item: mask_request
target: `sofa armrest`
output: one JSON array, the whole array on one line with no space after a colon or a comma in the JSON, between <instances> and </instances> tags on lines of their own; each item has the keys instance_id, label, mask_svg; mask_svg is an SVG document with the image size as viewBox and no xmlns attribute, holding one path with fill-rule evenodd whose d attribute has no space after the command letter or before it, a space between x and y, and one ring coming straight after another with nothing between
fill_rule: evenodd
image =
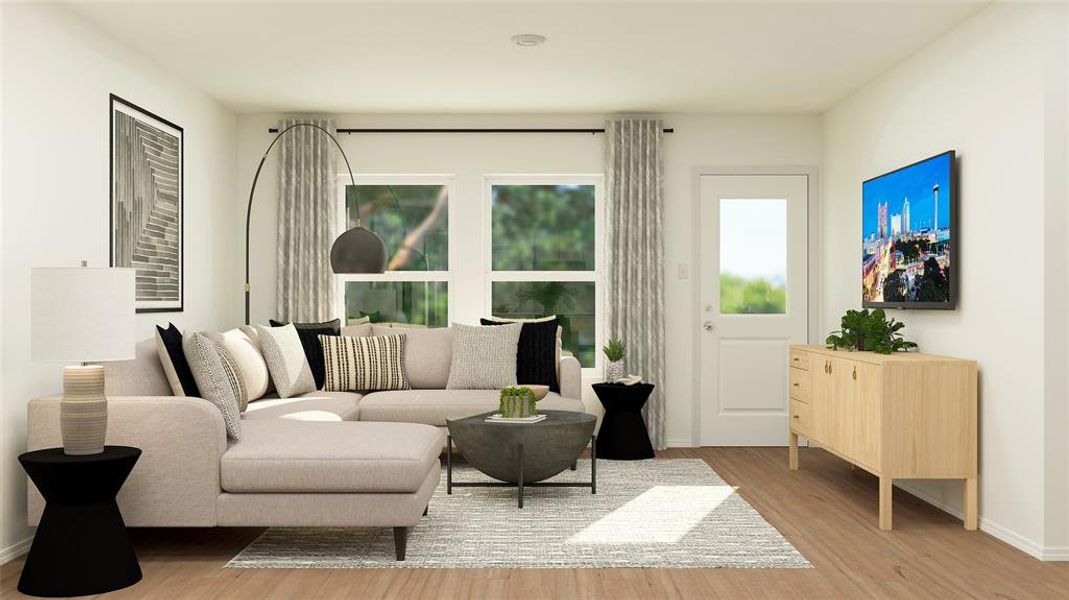
<instances>
[{"instance_id":1,"label":"sofa armrest","mask_svg":"<svg viewBox=\"0 0 1069 600\"><path fill-rule=\"evenodd\" d=\"M143 450L140 458L118 496L118 502L126 524L132 526L216 526L216 502L220 492L220 460L228 445L222 415L216 407L201 398L162 396L108 397L108 417L107 444L135 446ZM32 450L62 446L59 413L59 397L33 399L28 406L28 448ZM28 485L28 516L30 525L38 524L44 501L31 481Z\"/></svg>"},{"instance_id":2,"label":"sofa armrest","mask_svg":"<svg viewBox=\"0 0 1069 600\"><path fill-rule=\"evenodd\" d=\"M567 355L561 357L560 368L560 394L562 397L571 398L582 400L582 371L580 363L576 357Z\"/></svg>"}]
</instances>

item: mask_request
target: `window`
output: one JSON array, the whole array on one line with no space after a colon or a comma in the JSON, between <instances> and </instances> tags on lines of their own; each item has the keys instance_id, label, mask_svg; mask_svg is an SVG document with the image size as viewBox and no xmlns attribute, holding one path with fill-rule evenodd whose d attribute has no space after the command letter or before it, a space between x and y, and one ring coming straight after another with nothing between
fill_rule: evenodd
<instances>
[{"instance_id":1,"label":"window","mask_svg":"<svg viewBox=\"0 0 1069 600\"><path fill-rule=\"evenodd\" d=\"M551 177L500 177L488 178L490 244L488 282L489 307L494 316L529 319L557 314L561 324L563 349L574 354L584 368L595 368L601 336L597 315L600 300L598 283L601 260L600 177L555 176Z\"/></svg>"},{"instance_id":2,"label":"window","mask_svg":"<svg viewBox=\"0 0 1069 600\"><path fill-rule=\"evenodd\" d=\"M372 322L390 323L395 322L439 327L449 325L449 271L450 267L449 212L452 184L450 178L417 176L357 177L356 203L345 200L345 184L350 182L347 176L340 179L339 204L343 208L342 221L346 229L355 226L357 219L357 203L364 226L381 236L389 252L386 273L371 275L339 275L340 299L346 324L366 317Z\"/></svg>"},{"instance_id":3,"label":"window","mask_svg":"<svg viewBox=\"0 0 1069 600\"><path fill-rule=\"evenodd\" d=\"M720 314L786 314L787 232L787 201L783 199L721 199L720 211Z\"/></svg>"}]
</instances>

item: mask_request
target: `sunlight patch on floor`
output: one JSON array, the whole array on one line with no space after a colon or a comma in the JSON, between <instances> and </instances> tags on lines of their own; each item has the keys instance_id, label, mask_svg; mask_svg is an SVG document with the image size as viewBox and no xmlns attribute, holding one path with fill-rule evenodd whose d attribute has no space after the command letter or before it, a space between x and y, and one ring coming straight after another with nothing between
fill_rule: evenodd
<instances>
[{"instance_id":1,"label":"sunlight patch on floor","mask_svg":"<svg viewBox=\"0 0 1069 600\"><path fill-rule=\"evenodd\" d=\"M625 544L676 543L724 501L734 493L734 487L726 486L659 486L653 487L571 537L567 543L582 544Z\"/></svg>"}]
</instances>

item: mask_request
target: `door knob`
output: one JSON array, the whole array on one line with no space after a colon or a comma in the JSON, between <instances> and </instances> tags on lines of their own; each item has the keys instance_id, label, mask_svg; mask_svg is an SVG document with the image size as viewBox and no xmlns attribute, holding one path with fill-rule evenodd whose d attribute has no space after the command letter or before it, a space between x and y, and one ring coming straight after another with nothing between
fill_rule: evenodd
<instances>
[{"instance_id":1,"label":"door knob","mask_svg":"<svg viewBox=\"0 0 1069 600\"><path fill-rule=\"evenodd\" d=\"M712 331L714 328L713 323L710 321L705 321L703 325L703 328L707 331Z\"/></svg>"}]
</instances>

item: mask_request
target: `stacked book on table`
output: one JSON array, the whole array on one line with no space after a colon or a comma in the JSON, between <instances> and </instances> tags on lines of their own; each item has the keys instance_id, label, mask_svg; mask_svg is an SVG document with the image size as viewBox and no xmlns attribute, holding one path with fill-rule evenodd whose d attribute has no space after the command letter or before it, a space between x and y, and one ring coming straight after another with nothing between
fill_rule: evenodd
<instances>
[{"instance_id":1,"label":"stacked book on table","mask_svg":"<svg viewBox=\"0 0 1069 600\"><path fill-rule=\"evenodd\" d=\"M505 417L498 414L494 414L485 419L486 422L503 423L519 423L528 424L540 422L546 419L546 415L542 414L523 417Z\"/></svg>"}]
</instances>

